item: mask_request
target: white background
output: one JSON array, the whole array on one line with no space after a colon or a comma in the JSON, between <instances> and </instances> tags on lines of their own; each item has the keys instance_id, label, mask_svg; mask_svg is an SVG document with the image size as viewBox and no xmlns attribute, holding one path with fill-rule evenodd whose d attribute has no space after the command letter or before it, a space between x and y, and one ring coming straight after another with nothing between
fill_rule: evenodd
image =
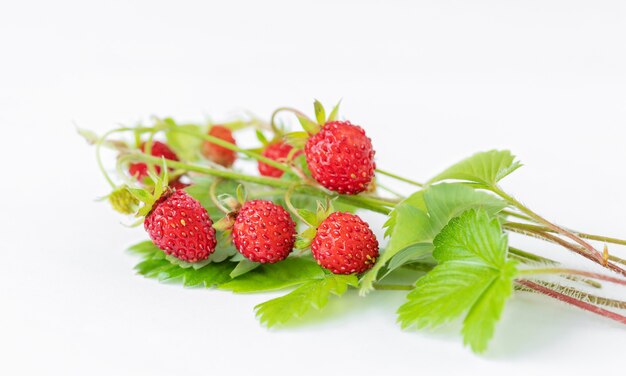
<instances>
[{"instance_id":1,"label":"white background","mask_svg":"<svg viewBox=\"0 0 626 376\"><path fill-rule=\"evenodd\" d=\"M616 236L626 236L625 162L626 78L626 4L619 1L279 1L168 2L124 0L100 2L40 1L0 1L0 150L1 161L0 238L0 374L119 375L237 374L245 372L258 374L413 373L517 374L602 372L620 374L626 341L626 330L617 324L541 297L517 295L508 304L488 352L478 357L463 347L455 329L429 333L401 331L395 323L394 309L404 300L401 293L378 293L364 300L351 294L320 316L293 328L269 331L258 326L251 307L273 295L242 295L164 285L134 275L134 259L122 251L129 245L146 237L142 229L127 229L119 224L127 221L94 199L107 193L107 186L96 167L93 152L75 133L74 124L102 133L119 123L132 124L153 114L187 120L222 119L244 108L266 117L278 106L291 105L310 112L313 97L330 104L343 97L342 115L363 126L374 141L379 166L422 181L452 162L482 149L511 148L526 165L505 181L505 187L544 215L569 226ZM382 219L368 216L375 227Z\"/></svg>"}]
</instances>

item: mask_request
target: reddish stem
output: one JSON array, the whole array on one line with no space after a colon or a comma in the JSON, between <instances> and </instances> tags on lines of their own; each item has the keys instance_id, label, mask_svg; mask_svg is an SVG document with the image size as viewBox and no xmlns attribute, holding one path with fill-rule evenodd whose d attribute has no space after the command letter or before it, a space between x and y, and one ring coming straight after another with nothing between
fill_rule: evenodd
<instances>
[{"instance_id":1,"label":"reddish stem","mask_svg":"<svg viewBox=\"0 0 626 376\"><path fill-rule=\"evenodd\" d=\"M626 317L616 313L609 311L586 302L581 301L572 297L563 294L541 285L528 280L520 279L515 281L521 285L566 303L570 304L582 309L602 316L614 320L623 324L626 324Z\"/></svg>"}]
</instances>

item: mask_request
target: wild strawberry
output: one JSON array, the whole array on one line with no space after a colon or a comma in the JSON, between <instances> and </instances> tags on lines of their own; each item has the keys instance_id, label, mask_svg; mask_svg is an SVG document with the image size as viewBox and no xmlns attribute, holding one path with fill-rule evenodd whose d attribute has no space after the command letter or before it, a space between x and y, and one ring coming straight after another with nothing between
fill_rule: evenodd
<instances>
[{"instance_id":1,"label":"wild strawberry","mask_svg":"<svg viewBox=\"0 0 626 376\"><path fill-rule=\"evenodd\" d=\"M344 194L356 194L364 191L373 178L375 169L374 152L371 142L362 128L347 121L332 121L325 124L320 131L309 138L305 146L306 161L314 179L323 186L333 191Z\"/></svg>"},{"instance_id":2,"label":"wild strawberry","mask_svg":"<svg viewBox=\"0 0 626 376\"><path fill-rule=\"evenodd\" d=\"M357 216L349 213L333 212L317 227L317 232L311 244L311 251L318 264L336 274L344 274L361 273L371 268L379 255L378 248L378 241L366 222L362 220Z\"/></svg>"},{"instance_id":3,"label":"wild strawberry","mask_svg":"<svg viewBox=\"0 0 626 376\"><path fill-rule=\"evenodd\" d=\"M152 145L151 151L151 155L157 157L163 157L169 160L177 161L179 160L177 156L167 145L163 143L158 141L154 141ZM130 164L129 169L130 176L134 176L137 180L141 181L148 176L148 166L144 163L140 162ZM157 174L160 174L161 168L159 165L155 165L155 170ZM142 151L145 151L145 143L142 143L140 147Z\"/></svg>"},{"instance_id":4,"label":"wild strawberry","mask_svg":"<svg viewBox=\"0 0 626 376\"><path fill-rule=\"evenodd\" d=\"M144 227L155 244L167 254L188 262L198 262L206 259L215 251L216 241L215 231L212 226L212 222L207 212L198 201L193 198L183 190L177 190L173 192L165 192L154 204L144 221Z\"/></svg>"},{"instance_id":5,"label":"wild strawberry","mask_svg":"<svg viewBox=\"0 0 626 376\"><path fill-rule=\"evenodd\" d=\"M280 162L284 162L293 148L294 147L284 142L280 142L276 143L271 143L263 150L262 155L272 160ZM258 169L261 175L264 176L279 178L283 175L284 171L278 169L269 165L259 161L258 164ZM294 154L294 157L301 154L303 152L299 151Z\"/></svg>"},{"instance_id":6,"label":"wild strawberry","mask_svg":"<svg viewBox=\"0 0 626 376\"><path fill-rule=\"evenodd\" d=\"M289 214L283 207L266 200L252 200L243 204L236 217L232 232L234 245L241 254L253 262L266 263L273 263L286 259L293 248L296 236L296 225Z\"/></svg>"},{"instance_id":7,"label":"wild strawberry","mask_svg":"<svg viewBox=\"0 0 626 376\"><path fill-rule=\"evenodd\" d=\"M202 154L208 159L216 163L225 167L229 167L232 166L236 159L236 152L213 143L208 141L204 141L202 147ZM219 125L214 125L209 130L208 134L233 144L237 145L230 129Z\"/></svg>"}]
</instances>

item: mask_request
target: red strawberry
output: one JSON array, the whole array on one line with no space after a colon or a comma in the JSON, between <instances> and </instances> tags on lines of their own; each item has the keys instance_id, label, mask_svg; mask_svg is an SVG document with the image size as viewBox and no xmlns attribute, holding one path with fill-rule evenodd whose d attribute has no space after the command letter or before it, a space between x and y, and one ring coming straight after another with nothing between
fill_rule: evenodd
<instances>
[{"instance_id":1,"label":"red strawberry","mask_svg":"<svg viewBox=\"0 0 626 376\"><path fill-rule=\"evenodd\" d=\"M279 142L270 144L263 150L262 155L272 160L280 162L284 162L293 148L294 147L284 142ZM283 175L284 171L278 169L262 162L258 162L258 169L261 175L265 176L278 178ZM294 157L301 154L303 152L299 151L294 154Z\"/></svg>"},{"instance_id":2,"label":"red strawberry","mask_svg":"<svg viewBox=\"0 0 626 376\"><path fill-rule=\"evenodd\" d=\"M323 186L333 191L344 194L356 194L364 191L373 178L375 169L374 152L371 142L361 127L354 125L347 121L333 121L325 124L320 131L309 138L305 147L306 161L314 179Z\"/></svg>"},{"instance_id":3,"label":"red strawberry","mask_svg":"<svg viewBox=\"0 0 626 376\"><path fill-rule=\"evenodd\" d=\"M283 207L266 200L253 200L245 203L238 212L232 231L234 245L241 254L253 262L266 263L275 263L285 259L293 249L296 236L296 225L289 214Z\"/></svg>"},{"instance_id":4,"label":"red strawberry","mask_svg":"<svg viewBox=\"0 0 626 376\"><path fill-rule=\"evenodd\" d=\"M155 244L167 254L188 262L198 262L206 259L215 251L216 243L215 231L212 226L212 222L207 212L198 201L193 198L183 190L177 190L173 192L165 192L155 203L151 211L144 220L144 227Z\"/></svg>"},{"instance_id":5,"label":"red strawberry","mask_svg":"<svg viewBox=\"0 0 626 376\"><path fill-rule=\"evenodd\" d=\"M231 167L236 159L236 152L205 140L202 146L202 154L208 159L216 163L225 167ZM237 145L230 129L219 125L215 125L209 130L208 134L233 144Z\"/></svg>"},{"instance_id":6,"label":"red strawberry","mask_svg":"<svg viewBox=\"0 0 626 376\"><path fill-rule=\"evenodd\" d=\"M163 157L169 160L177 161L179 160L177 156L167 145L163 143L158 141L154 141L152 145L151 151L151 155L157 157ZM148 176L148 167L145 163L139 162L141 163L134 163L130 164L129 169L130 175L136 177L140 181L141 181ZM160 174L161 168L159 165L155 165L156 174ZM142 143L140 147L142 151L145 151L145 143Z\"/></svg>"},{"instance_id":7,"label":"red strawberry","mask_svg":"<svg viewBox=\"0 0 626 376\"><path fill-rule=\"evenodd\" d=\"M362 220L357 216L349 213L335 212L329 215L318 227L316 235L311 244L311 251L318 264L336 274L344 274L361 273L371 268L379 255L378 248L378 241L366 222Z\"/></svg>"}]
</instances>

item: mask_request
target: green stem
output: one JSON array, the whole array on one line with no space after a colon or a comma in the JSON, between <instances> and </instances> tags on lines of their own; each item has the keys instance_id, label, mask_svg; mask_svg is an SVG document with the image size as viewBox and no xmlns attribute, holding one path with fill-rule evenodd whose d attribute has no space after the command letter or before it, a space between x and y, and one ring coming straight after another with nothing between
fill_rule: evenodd
<instances>
[{"instance_id":1,"label":"green stem","mask_svg":"<svg viewBox=\"0 0 626 376\"><path fill-rule=\"evenodd\" d=\"M414 285L389 284L384 284L374 283L373 285L374 289L378 290L397 291L409 291L414 289Z\"/></svg>"},{"instance_id":2,"label":"green stem","mask_svg":"<svg viewBox=\"0 0 626 376\"><path fill-rule=\"evenodd\" d=\"M421 187L425 186L421 183L408 179L384 170L378 168L377 170L376 168L376 172L406 183L416 186Z\"/></svg>"},{"instance_id":3,"label":"green stem","mask_svg":"<svg viewBox=\"0 0 626 376\"><path fill-rule=\"evenodd\" d=\"M257 184L278 188L288 189L294 183L285 180L267 177L247 175L238 173L231 171L211 168L203 166L176 161L166 160L168 167L190 171L217 177ZM389 214L394 204L374 198L361 196L337 195L333 195L314 187L306 186L299 186L296 191L315 195L323 198L330 197L360 208L374 211L383 214ZM124 156L124 160L129 159L138 160L149 163L159 163L162 159L139 153L134 153Z\"/></svg>"},{"instance_id":4,"label":"green stem","mask_svg":"<svg viewBox=\"0 0 626 376\"><path fill-rule=\"evenodd\" d=\"M261 154L238 147L231 143L210 135L199 133L195 131L177 127L172 127L167 130L190 135L210 142L230 150L244 154L252 158L285 172L292 173L292 171L289 166L263 156Z\"/></svg>"},{"instance_id":5,"label":"green stem","mask_svg":"<svg viewBox=\"0 0 626 376\"><path fill-rule=\"evenodd\" d=\"M598 263L606 266L606 262L601 253L588 243L572 233L550 222L539 215L505 192L497 186L493 186L491 190L514 206L522 212L538 222L543 224L555 232L569 238L583 247L588 252L591 257L595 258Z\"/></svg>"},{"instance_id":6,"label":"green stem","mask_svg":"<svg viewBox=\"0 0 626 376\"><path fill-rule=\"evenodd\" d=\"M500 212L502 213L509 216L519 218L517 219L522 219L524 220L533 222L533 219L523 214L521 214L511 210L510 210L505 209Z\"/></svg>"},{"instance_id":7,"label":"green stem","mask_svg":"<svg viewBox=\"0 0 626 376\"><path fill-rule=\"evenodd\" d=\"M598 235L584 233L576 231L573 231L576 235L582 238L614 244L622 245L626 245L626 240L615 238ZM519 228L523 228L556 233L553 229L543 226L536 225L516 222L507 222L508 225L514 226Z\"/></svg>"},{"instance_id":8,"label":"green stem","mask_svg":"<svg viewBox=\"0 0 626 376\"><path fill-rule=\"evenodd\" d=\"M392 194L398 198L399 199L404 199L405 197L401 194L384 185L377 182L376 185L380 188Z\"/></svg>"},{"instance_id":9,"label":"green stem","mask_svg":"<svg viewBox=\"0 0 626 376\"><path fill-rule=\"evenodd\" d=\"M543 257L530 253L514 247L510 246L509 247L509 251L511 254L524 259L537 262L549 264L558 264L556 261Z\"/></svg>"},{"instance_id":10,"label":"green stem","mask_svg":"<svg viewBox=\"0 0 626 376\"><path fill-rule=\"evenodd\" d=\"M222 205L217 198L216 194L216 190L218 185L221 181L221 179L215 179L213 183L211 184L209 192L209 195L213 203L222 213L227 214L231 211Z\"/></svg>"},{"instance_id":11,"label":"green stem","mask_svg":"<svg viewBox=\"0 0 626 376\"><path fill-rule=\"evenodd\" d=\"M556 283L544 281L534 281L538 284L551 289L579 300L588 302L593 304L607 306L613 308L626 309L626 302L619 300L602 297L587 293L570 286L564 286ZM519 290L531 292L535 292L536 291L517 284L516 289Z\"/></svg>"},{"instance_id":12,"label":"green stem","mask_svg":"<svg viewBox=\"0 0 626 376\"><path fill-rule=\"evenodd\" d=\"M103 144L110 135L119 132L125 131L129 128L119 128L107 132L100 137L97 142L95 147L96 157L97 163L100 170L103 175L112 188L117 187L106 171L103 164L101 156L101 148Z\"/></svg>"},{"instance_id":13,"label":"green stem","mask_svg":"<svg viewBox=\"0 0 626 376\"><path fill-rule=\"evenodd\" d=\"M307 115L300 111L296 109L289 107L280 107L273 112L270 119L270 123L271 127L275 134L280 134L280 131L277 126L275 122L277 114L284 111L290 112L296 115L307 119L313 123L317 123L314 121L307 116Z\"/></svg>"},{"instance_id":14,"label":"green stem","mask_svg":"<svg viewBox=\"0 0 626 376\"><path fill-rule=\"evenodd\" d=\"M291 197L298 185L294 184L287 191L284 196L285 202L287 207L292 213L295 216L303 222L313 227L314 225L310 223L304 218L300 215L297 208L293 205L291 201Z\"/></svg>"},{"instance_id":15,"label":"green stem","mask_svg":"<svg viewBox=\"0 0 626 376\"><path fill-rule=\"evenodd\" d=\"M505 228L510 231L529 236L557 244L582 256L600 265L624 276L626 276L626 271L615 264L610 262L601 262L587 252L579 245L570 243L553 234L534 230L517 228L513 226L509 226L505 224Z\"/></svg>"}]
</instances>

